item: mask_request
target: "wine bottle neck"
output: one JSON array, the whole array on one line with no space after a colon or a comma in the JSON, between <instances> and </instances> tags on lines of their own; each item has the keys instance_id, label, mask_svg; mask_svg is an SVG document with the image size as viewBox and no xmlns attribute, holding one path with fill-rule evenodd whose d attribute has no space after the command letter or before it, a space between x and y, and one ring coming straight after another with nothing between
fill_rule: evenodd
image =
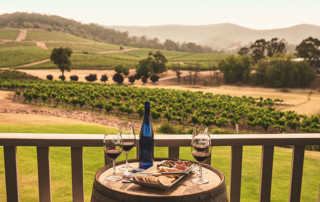
<instances>
[{"instance_id":1,"label":"wine bottle neck","mask_svg":"<svg viewBox=\"0 0 320 202\"><path fill-rule=\"evenodd\" d=\"M146 124L149 124L150 116L150 106L145 105L144 121Z\"/></svg>"}]
</instances>

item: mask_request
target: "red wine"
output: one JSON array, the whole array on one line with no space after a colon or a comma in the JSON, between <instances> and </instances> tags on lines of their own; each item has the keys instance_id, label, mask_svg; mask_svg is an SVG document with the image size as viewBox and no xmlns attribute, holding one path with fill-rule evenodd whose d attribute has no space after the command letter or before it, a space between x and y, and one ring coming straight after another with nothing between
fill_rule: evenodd
<instances>
[{"instance_id":1,"label":"red wine","mask_svg":"<svg viewBox=\"0 0 320 202\"><path fill-rule=\"evenodd\" d=\"M193 155L195 159L199 162L203 162L204 161L209 157L209 153L201 152L194 152Z\"/></svg>"},{"instance_id":2,"label":"red wine","mask_svg":"<svg viewBox=\"0 0 320 202\"><path fill-rule=\"evenodd\" d=\"M204 145L195 145L194 148L197 152L204 152L208 147Z\"/></svg>"},{"instance_id":3,"label":"red wine","mask_svg":"<svg viewBox=\"0 0 320 202\"><path fill-rule=\"evenodd\" d=\"M106 150L105 152L108 156L110 158L114 160L115 159L121 154L122 150L118 149L108 149L110 150Z\"/></svg>"},{"instance_id":4,"label":"red wine","mask_svg":"<svg viewBox=\"0 0 320 202\"><path fill-rule=\"evenodd\" d=\"M123 142L123 150L125 151L129 151L134 147L135 143L133 142Z\"/></svg>"}]
</instances>

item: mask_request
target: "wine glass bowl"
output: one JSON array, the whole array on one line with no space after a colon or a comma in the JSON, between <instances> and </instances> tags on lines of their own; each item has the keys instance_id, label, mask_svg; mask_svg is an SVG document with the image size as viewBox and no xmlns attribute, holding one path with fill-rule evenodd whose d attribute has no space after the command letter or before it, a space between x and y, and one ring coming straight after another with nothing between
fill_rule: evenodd
<instances>
[{"instance_id":1,"label":"wine glass bowl","mask_svg":"<svg viewBox=\"0 0 320 202\"><path fill-rule=\"evenodd\" d=\"M103 146L105 154L113 161L113 171L112 175L107 177L106 180L111 181L117 181L122 180L122 177L118 175L116 175L115 166L116 160L120 155L122 153L123 147L123 141L121 137L121 135L119 132L115 135L108 135L107 132L104 136Z\"/></svg>"},{"instance_id":2,"label":"wine glass bowl","mask_svg":"<svg viewBox=\"0 0 320 202\"><path fill-rule=\"evenodd\" d=\"M128 164L128 154L131 149L135 146L136 138L134 129L132 125L129 128L129 130L122 130L120 129L119 131L121 135L123 142L123 150L125 151L126 155L126 162L125 166L121 167L120 169L124 171L127 171L133 169L133 167Z\"/></svg>"},{"instance_id":3,"label":"wine glass bowl","mask_svg":"<svg viewBox=\"0 0 320 202\"><path fill-rule=\"evenodd\" d=\"M203 132L199 132L196 130L195 129L192 136L191 145L191 151L193 156L199 163L199 170L200 174L199 177L191 181L194 183L197 184L205 184L209 182L208 180L202 178L202 165L205 160L210 156L211 152L211 141L210 137L208 133L208 129L206 128Z\"/></svg>"}]
</instances>

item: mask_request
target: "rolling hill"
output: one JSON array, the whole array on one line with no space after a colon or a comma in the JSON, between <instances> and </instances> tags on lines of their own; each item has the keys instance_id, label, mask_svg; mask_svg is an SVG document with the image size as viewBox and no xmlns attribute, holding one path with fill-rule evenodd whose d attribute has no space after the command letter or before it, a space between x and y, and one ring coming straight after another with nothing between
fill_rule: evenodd
<instances>
[{"instance_id":1,"label":"rolling hill","mask_svg":"<svg viewBox=\"0 0 320 202\"><path fill-rule=\"evenodd\" d=\"M310 36L320 38L320 26L305 24L298 25L286 28L265 30L256 30L228 23L224 23L222 24L202 25L196 26L174 25L152 26L141 27L137 26L116 26L108 27L121 31L128 31L130 36L140 36L144 35L147 37L156 37L163 41L168 38L179 42L188 41L194 42L203 45L208 45L214 49L236 50L240 47L248 44L260 38L264 38L268 40L274 37L284 38L289 44L296 45L300 43L304 39Z\"/></svg>"},{"instance_id":2,"label":"rolling hill","mask_svg":"<svg viewBox=\"0 0 320 202\"><path fill-rule=\"evenodd\" d=\"M73 51L71 59L73 65L73 69L112 69L119 64L130 68L134 68L140 60L148 56L149 51L158 51L158 49L138 48L127 46L122 46L115 44L100 42L73 35L69 33L55 31L51 31L39 29L0 29L0 68L9 67L13 67L19 69L56 69L57 67L48 59L52 50L57 47L70 47ZM193 64L201 64L202 69L208 69L210 65L214 65L215 64L226 56L226 54L204 53L193 53L178 51L173 51L161 50L165 55L169 61L169 67L174 63L178 63L182 64L182 67L187 68Z\"/></svg>"},{"instance_id":3,"label":"rolling hill","mask_svg":"<svg viewBox=\"0 0 320 202\"><path fill-rule=\"evenodd\" d=\"M54 15L46 15L35 13L15 12L17 13L6 14L0 15L0 28L37 29L41 29L49 31L57 31L71 34L75 36L91 40L108 43L115 44L123 46L131 46L141 48L151 48L167 50L183 51L190 52L198 53L211 52L217 52L206 46L201 46L197 44L188 42L189 43L179 44L173 41L169 45L161 42L153 37L152 38L138 37L129 37L127 32L123 32L108 28L94 23L86 24L73 20ZM0 38L4 37L0 33Z\"/></svg>"}]
</instances>

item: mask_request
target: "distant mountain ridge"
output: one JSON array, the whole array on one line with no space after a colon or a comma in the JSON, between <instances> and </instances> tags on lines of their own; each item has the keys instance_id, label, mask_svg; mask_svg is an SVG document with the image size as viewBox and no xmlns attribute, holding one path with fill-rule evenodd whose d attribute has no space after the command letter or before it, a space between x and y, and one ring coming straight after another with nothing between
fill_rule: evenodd
<instances>
[{"instance_id":1,"label":"distant mountain ridge","mask_svg":"<svg viewBox=\"0 0 320 202\"><path fill-rule=\"evenodd\" d=\"M320 38L320 26L308 24L302 24L290 27L265 30L258 30L244 27L229 23L220 23L222 24L200 25L196 26L192 25L171 25L149 26L145 27L137 26L107 26L119 31L128 31L130 36L141 36L143 35L149 38L156 37L162 41L169 39L180 42L187 41L194 42L201 45L206 45L215 49L220 49L231 50L248 44L255 41L257 39L263 38L268 40L274 37L284 38L289 43L287 44L295 45L299 44L302 40L310 36Z\"/></svg>"}]
</instances>

